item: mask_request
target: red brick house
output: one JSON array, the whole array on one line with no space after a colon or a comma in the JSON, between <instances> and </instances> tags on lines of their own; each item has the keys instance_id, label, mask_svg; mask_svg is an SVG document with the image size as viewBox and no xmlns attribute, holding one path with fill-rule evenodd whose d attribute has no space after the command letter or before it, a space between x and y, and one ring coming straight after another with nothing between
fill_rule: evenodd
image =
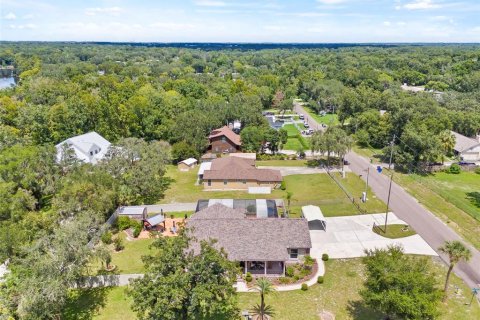
<instances>
[{"instance_id":1,"label":"red brick house","mask_svg":"<svg viewBox=\"0 0 480 320\"><path fill-rule=\"evenodd\" d=\"M224 126L224 127L217 129L212 130L209 136L209 144L210 142L209 150L213 153L233 153L241 151L241 143L240 136L232 131L228 126Z\"/></svg>"}]
</instances>

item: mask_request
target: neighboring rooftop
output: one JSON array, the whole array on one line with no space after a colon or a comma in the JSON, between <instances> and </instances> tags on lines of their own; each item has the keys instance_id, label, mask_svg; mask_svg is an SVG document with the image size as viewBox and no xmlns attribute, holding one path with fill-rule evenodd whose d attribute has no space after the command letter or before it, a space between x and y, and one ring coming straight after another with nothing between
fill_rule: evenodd
<instances>
[{"instance_id":1,"label":"neighboring rooftop","mask_svg":"<svg viewBox=\"0 0 480 320\"><path fill-rule=\"evenodd\" d=\"M201 211L194 214L187 221L186 226L193 229L193 235L198 240L216 239L217 241L214 246L218 248L224 248L227 253L230 260L239 261L284 261L289 259L288 248L311 248L311 242L308 225L306 219L298 219L280 218L276 219L254 218L225 218L209 219L208 213L213 213L219 216L231 214L228 210L233 210L218 203L213 210L207 208L207 215ZM193 247L194 251L198 252L200 243L196 243ZM227 212L224 214L220 213L223 210Z\"/></svg>"},{"instance_id":2,"label":"neighboring rooftop","mask_svg":"<svg viewBox=\"0 0 480 320\"><path fill-rule=\"evenodd\" d=\"M473 138L470 138L463 135L459 133L452 131L451 132L455 137L456 140L454 150L458 152L463 152L479 145L480 145L480 141Z\"/></svg>"},{"instance_id":3,"label":"neighboring rooftop","mask_svg":"<svg viewBox=\"0 0 480 320\"><path fill-rule=\"evenodd\" d=\"M146 207L142 206L123 206L118 209L118 214L121 215L143 215L143 214L146 209Z\"/></svg>"},{"instance_id":4,"label":"neighboring rooftop","mask_svg":"<svg viewBox=\"0 0 480 320\"><path fill-rule=\"evenodd\" d=\"M104 157L109 147L112 144L96 132L90 132L85 134L69 138L60 143L56 145L57 151L57 160L60 161L63 156L63 147L66 143L74 152L76 158L84 162L89 163L95 164Z\"/></svg>"},{"instance_id":5,"label":"neighboring rooftop","mask_svg":"<svg viewBox=\"0 0 480 320\"><path fill-rule=\"evenodd\" d=\"M241 147L241 143L240 136L231 130L228 126L224 126L224 127L217 129L212 130L209 136L209 141L213 138L225 136L226 137L234 144Z\"/></svg>"},{"instance_id":6,"label":"neighboring rooftop","mask_svg":"<svg viewBox=\"0 0 480 320\"><path fill-rule=\"evenodd\" d=\"M213 159L210 170L204 170L203 179L208 180L251 180L265 182L278 182L282 181L282 176L279 170L269 169L259 169L255 167L255 160L235 157L222 157L224 158Z\"/></svg>"}]
</instances>

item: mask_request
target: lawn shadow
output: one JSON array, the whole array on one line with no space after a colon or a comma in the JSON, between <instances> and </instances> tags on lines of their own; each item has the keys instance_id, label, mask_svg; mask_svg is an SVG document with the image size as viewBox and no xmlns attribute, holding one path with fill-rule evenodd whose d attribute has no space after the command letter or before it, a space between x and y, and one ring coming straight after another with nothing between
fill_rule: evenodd
<instances>
[{"instance_id":1,"label":"lawn shadow","mask_svg":"<svg viewBox=\"0 0 480 320\"><path fill-rule=\"evenodd\" d=\"M360 320L383 319L384 318L382 314L382 313L373 310L369 307L362 301L361 300L357 300L353 301L351 299L348 303L347 307L347 311L351 316L354 320Z\"/></svg>"},{"instance_id":2,"label":"lawn shadow","mask_svg":"<svg viewBox=\"0 0 480 320\"><path fill-rule=\"evenodd\" d=\"M475 192L477 191L473 192L466 193L467 197L467 198L471 203L477 207L480 207L480 192Z\"/></svg>"},{"instance_id":3,"label":"lawn shadow","mask_svg":"<svg viewBox=\"0 0 480 320\"><path fill-rule=\"evenodd\" d=\"M63 319L70 320L88 320L93 319L99 309L104 307L106 304L106 300L108 292L112 288L103 287L105 288L97 288L74 290L71 292L63 312Z\"/></svg>"}]
</instances>

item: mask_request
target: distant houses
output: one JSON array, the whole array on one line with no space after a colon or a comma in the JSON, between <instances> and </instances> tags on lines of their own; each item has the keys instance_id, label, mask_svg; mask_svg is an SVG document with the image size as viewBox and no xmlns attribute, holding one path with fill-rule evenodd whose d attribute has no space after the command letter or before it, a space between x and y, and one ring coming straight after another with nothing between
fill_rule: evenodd
<instances>
[{"instance_id":1,"label":"distant houses","mask_svg":"<svg viewBox=\"0 0 480 320\"><path fill-rule=\"evenodd\" d=\"M480 161L480 136L477 135L476 139L467 137L459 133L453 131L451 132L455 137L455 145L454 150L456 155L458 155L462 161L470 161L475 162Z\"/></svg>"},{"instance_id":2,"label":"distant houses","mask_svg":"<svg viewBox=\"0 0 480 320\"><path fill-rule=\"evenodd\" d=\"M212 130L208 138L209 140L209 151L213 153L233 153L241 151L241 141L240 136L227 126L218 129Z\"/></svg>"},{"instance_id":3,"label":"distant houses","mask_svg":"<svg viewBox=\"0 0 480 320\"><path fill-rule=\"evenodd\" d=\"M111 145L112 144L96 132L90 132L85 134L69 138L56 145L57 153L57 161L61 161L66 156L64 152L69 149L73 152L67 156L73 157L85 163L95 164L102 160Z\"/></svg>"},{"instance_id":4,"label":"distant houses","mask_svg":"<svg viewBox=\"0 0 480 320\"><path fill-rule=\"evenodd\" d=\"M212 160L208 168L206 167L202 172L203 185L205 190L247 190L252 187L268 187L272 189L279 187L282 180L282 176L280 170L266 169L262 169L256 168L254 159L249 159L229 156Z\"/></svg>"}]
</instances>

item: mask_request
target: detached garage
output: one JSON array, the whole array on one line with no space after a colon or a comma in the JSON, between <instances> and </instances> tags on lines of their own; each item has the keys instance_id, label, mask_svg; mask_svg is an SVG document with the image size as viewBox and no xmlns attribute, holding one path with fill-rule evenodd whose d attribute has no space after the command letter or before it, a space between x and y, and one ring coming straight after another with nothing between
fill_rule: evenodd
<instances>
[{"instance_id":1,"label":"detached garage","mask_svg":"<svg viewBox=\"0 0 480 320\"><path fill-rule=\"evenodd\" d=\"M309 205L307 206L303 206L302 209L302 215L308 222L309 230L325 230L326 232L326 222L325 218L323 214L318 206Z\"/></svg>"}]
</instances>

